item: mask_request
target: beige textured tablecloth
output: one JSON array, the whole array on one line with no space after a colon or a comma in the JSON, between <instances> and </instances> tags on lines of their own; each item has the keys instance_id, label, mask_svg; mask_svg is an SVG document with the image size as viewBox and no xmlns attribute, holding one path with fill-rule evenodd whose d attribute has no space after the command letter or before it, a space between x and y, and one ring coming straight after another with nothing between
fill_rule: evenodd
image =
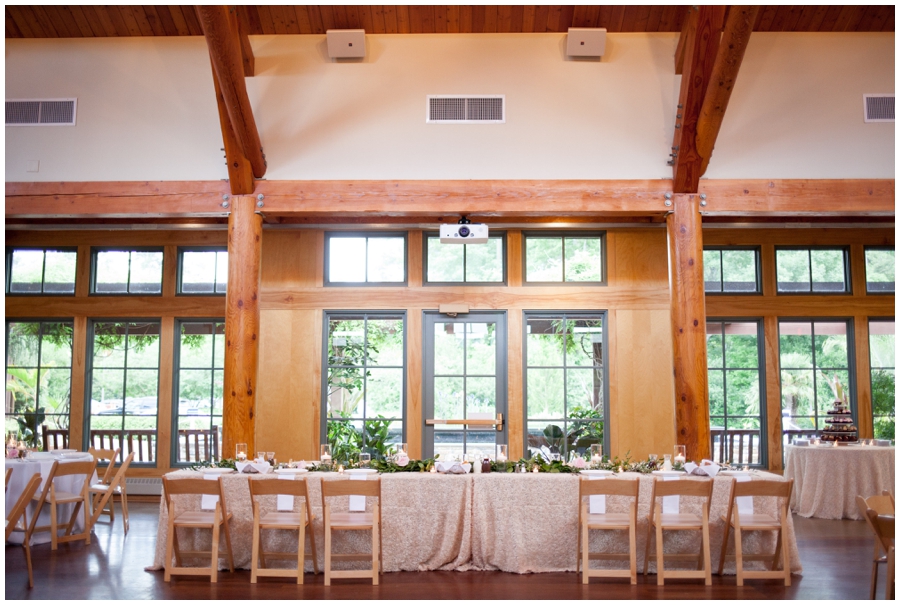
<instances>
[{"instance_id":1,"label":"beige textured tablecloth","mask_svg":"<svg viewBox=\"0 0 900 605\"><path fill-rule=\"evenodd\" d=\"M520 573L576 570L578 476L562 474L525 474L445 475L426 473L382 474L383 571L468 570L498 570ZM226 504L232 516L231 531L235 567L248 568L251 554L252 514L247 480L275 480L274 474L253 476L232 474L223 476ZM711 515L711 551L714 570L718 563L725 522L719 520L726 510L731 478L715 478ZM320 481L340 478L334 474L310 473L306 476L313 506L313 524L321 569L324 542ZM646 545L647 518L653 476L637 475L641 485L638 519L638 560L641 567ZM337 532L334 551L369 550L370 534L362 532ZM627 540L626 532L592 532L592 549L622 550ZM167 526L167 510L161 505L154 565L148 569L163 569ZM699 539L674 532L666 536L666 553L699 548ZM264 538L264 549L289 551L296 548L296 537L279 532ZM774 538L752 534L744 539L744 552L774 551ZM208 548L211 533L196 531L192 539L181 529L178 538L183 548ZM802 572L792 526L789 522L790 534L787 539L792 551L792 571ZM774 498L754 498L755 512L775 512ZM611 513L623 508L623 499L608 498L607 510ZM166 476L171 479L202 476L197 472L179 471ZM687 498L682 499L682 511L696 511L700 508ZM185 505L199 507L199 496ZM781 479L776 475L761 473L754 476ZM293 504L296 511L303 505L299 497ZM306 571L312 571L311 561L307 560ZM733 563L725 567L733 573ZM266 506L275 507L273 498Z\"/></svg>"},{"instance_id":2,"label":"beige textured tablecloth","mask_svg":"<svg viewBox=\"0 0 900 605\"><path fill-rule=\"evenodd\" d=\"M855 500L858 495L866 497L881 494L882 490L894 491L895 448L870 446L809 446L801 447L787 445L785 478L794 480L792 510L801 516L828 519L862 519Z\"/></svg>"}]
</instances>

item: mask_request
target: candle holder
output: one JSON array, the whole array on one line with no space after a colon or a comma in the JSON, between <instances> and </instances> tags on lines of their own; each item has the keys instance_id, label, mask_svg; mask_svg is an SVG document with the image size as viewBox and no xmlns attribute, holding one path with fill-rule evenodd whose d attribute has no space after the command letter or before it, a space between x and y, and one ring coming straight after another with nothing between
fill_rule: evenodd
<instances>
[{"instance_id":1,"label":"candle holder","mask_svg":"<svg viewBox=\"0 0 900 605\"><path fill-rule=\"evenodd\" d=\"M508 445L504 444L500 444L498 447L498 452L496 460L499 462L506 463L508 459Z\"/></svg>"},{"instance_id":2,"label":"candle holder","mask_svg":"<svg viewBox=\"0 0 900 605\"><path fill-rule=\"evenodd\" d=\"M247 459L247 453L249 450L248 444L244 443L238 443L235 447L235 460L239 462L245 462Z\"/></svg>"},{"instance_id":3,"label":"candle holder","mask_svg":"<svg viewBox=\"0 0 900 605\"><path fill-rule=\"evenodd\" d=\"M332 450L330 444L320 444L320 462L324 465L330 465L332 462Z\"/></svg>"},{"instance_id":4,"label":"candle holder","mask_svg":"<svg viewBox=\"0 0 900 605\"><path fill-rule=\"evenodd\" d=\"M599 466L602 462L602 448L601 444L590 444L590 451L591 457L590 459L591 467Z\"/></svg>"},{"instance_id":5,"label":"candle holder","mask_svg":"<svg viewBox=\"0 0 900 605\"><path fill-rule=\"evenodd\" d=\"M675 445L674 452L673 464L679 464L683 465L686 461L686 445Z\"/></svg>"}]
</instances>

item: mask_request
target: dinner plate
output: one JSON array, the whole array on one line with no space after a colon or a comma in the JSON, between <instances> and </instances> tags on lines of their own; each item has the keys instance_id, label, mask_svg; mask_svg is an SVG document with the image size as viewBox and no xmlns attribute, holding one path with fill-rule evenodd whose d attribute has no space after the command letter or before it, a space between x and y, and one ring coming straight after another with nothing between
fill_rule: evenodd
<instances>
[{"instance_id":1,"label":"dinner plate","mask_svg":"<svg viewBox=\"0 0 900 605\"><path fill-rule=\"evenodd\" d=\"M659 476L679 476L687 474L682 470L673 470L669 471L658 470L654 471L651 471L651 474Z\"/></svg>"},{"instance_id":2,"label":"dinner plate","mask_svg":"<svg viewBox=\"0 0 900 605\"><path fill-rule=\"evenodd\" d=\"M374 474L378 472L378 471L374 469L357 468L355 469L345 469L344 473L357 474Z\"/></svg>"},{"instance_id":3,"label":"dinner plate","mask_svg":"<svg viewBox=\"0 0 900 605\"><path fill-rule=\"evenodd\" d=\"M614 474L611 470L594 469L580 470L580 474L588 476L608 476Z\"/></svg>"},{"instance_id":4,"label":"dinner plate","mask_svg":"<svg viewBox=\"0 0 900 605\"><path fill-rule=\"evenodd\" d=\"M305 468L281 468L279 469L275 469L273 473L280 474L304 474L310 472Z\"/></svg>"},{"instance_id":5,"label":"dinner plate","mask_svg":"<svg viewBox=\"0 0 900 605\"><path fill-rule=\"evenodd\" d=\"M74 453L78 452L78 450L72 449L56 449L58 450L53 450L49 453L53 454L57 454L60 455L70 453Z\"/></svg>"},{"instance_id":6,"label":"dinner plate","mask_svg":"<svg viewBox=\"0 0 900 605\"><path fill-rule=\"evenodd\" d=\"M751 471L735 470L720 470L718 474L725 476L742 476L749 475Z\"/></svg>"},{"instance_id":7,"label":"dinner plate","mask_svg":"<svg viewBox=\"0 0 900 605\"><path fill-rule=\"evenodd\" d=\"M235 470L230 468L224 467L208 467L210 468L205 468L200 471L201 472L209 474L226 474L235 472Z\"/></svg>"}]
</instances>

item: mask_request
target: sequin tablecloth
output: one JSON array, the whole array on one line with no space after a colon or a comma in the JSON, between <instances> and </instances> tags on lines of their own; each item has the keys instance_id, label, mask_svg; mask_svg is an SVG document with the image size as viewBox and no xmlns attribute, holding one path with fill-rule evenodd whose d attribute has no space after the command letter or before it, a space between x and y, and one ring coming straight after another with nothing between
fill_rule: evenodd
<instances>
[{"instance_id":1,"label":"sequin tablecloth","mask_svg":"<svg viewBox=\"0 0 900 605\"><path fill-rule=\"evenodd\" d=\"M384 571L467 570L498 570L520 573L576 570L578 475L561 474L525 474L445 475L426 473L382 474L382 558ZM233 474L222 476L227 508L232 515L231 534L236 568L249 568L253 518L247 481L276 479L272 474L253 476ZM717 569L723 531L731 478L715 478L710 518L712 566ZM310 473L306 476L314 515L313 527L321 570L324 540L322 524L321 481L339 479L335 474ZM635 475L641 483L638 516L638 559L640 567L644 557L653 476ZM338 532L334 552L368 551L370 538L365 532ZM628 540L625 532L592 532L592 550L621 551ZM699 551L699 538L684 535L691 532L674 532L665 538L665 552ZM161 506L154 565L149 569L163 569L168 512ZM774 552L774 536L745 535L744 552ZM296 548L296 537L279 532L265 539L264 549L289 551ZM179 532L179 541L185 549L192 538L194 549L209 548L209 531L186 538ZM774 514L777 506L773 498L754 498L754 511ZM789 520L792 572L802 572L792 525ZM689 498L682 499L682 512L699 511L699 506ZM197 472L179 471L166 476L171 479L202 476ZM615 512L625 504L617 498L608 498L607 511ZM780 480L780 476L757 472L754 476ZM295 499L294 508L299 511L303 501ZM307 571L312 571L311 561L307 560ZM725 566L733 574L733 563ZM655 564L651 562L650 571L655 573Z\"/></svg>"},{"instance_id":2,"label":"sequin tablecloth","mask_svg":"<svg viewBox=\"0 0 900 605\"><path fill-rule=\"evenodd\" d=\"M881 494L882 490L894 491L895 448L874 446L807 446L803 447L787 445L786 451L785 479L794 479L792 510L801 516L828 519L862 519L855 500L858 495L866 497Z\"/></svg>"}]
</instances>

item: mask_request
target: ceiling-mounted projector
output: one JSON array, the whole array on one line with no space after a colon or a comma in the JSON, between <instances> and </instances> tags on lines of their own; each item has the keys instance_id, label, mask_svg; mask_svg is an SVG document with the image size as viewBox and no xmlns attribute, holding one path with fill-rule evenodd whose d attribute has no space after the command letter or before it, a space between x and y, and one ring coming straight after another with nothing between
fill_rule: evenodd
<instances>
[{"instance_id":1,"label":"ceiling-mounted projector","mask_svg":"<svg viewBox=\"0 0 900 605\"><path fill-rule=\"evenodd\" d=\"M488 225L484 224L468 223L462 223L454 225L440 225L440 242L452 244L478 244L487 243L488 239Z\"/></svg>"}]
</instances>

